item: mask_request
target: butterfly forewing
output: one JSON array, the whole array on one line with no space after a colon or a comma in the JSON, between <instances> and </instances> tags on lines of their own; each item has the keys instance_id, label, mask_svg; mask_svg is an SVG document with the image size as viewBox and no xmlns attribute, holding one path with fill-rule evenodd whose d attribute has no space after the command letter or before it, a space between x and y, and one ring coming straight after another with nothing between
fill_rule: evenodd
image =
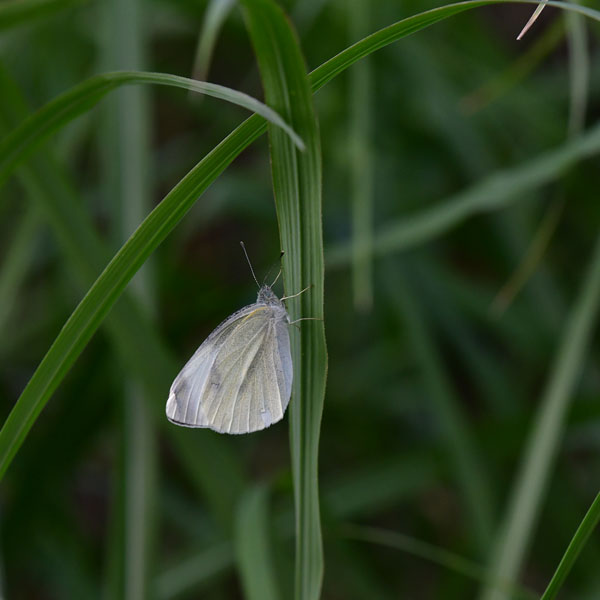
<instances>
[{"instance_id":1,"label":"butterfly forewing","mask_svg":"<svg viewBox=\"0 0 600 600\"><path fill-rule=\"evenodd\" d=\"M262 429L282 419L291 394L292 372L287 314L282 304L278 303L258 303L245 307L230 317L215 330L199 348L182 370L171 387L167 408L167 417L176 424L192 427L207 427L220 432L233 433L246 433Z\"/></svg>"}]
</instances>

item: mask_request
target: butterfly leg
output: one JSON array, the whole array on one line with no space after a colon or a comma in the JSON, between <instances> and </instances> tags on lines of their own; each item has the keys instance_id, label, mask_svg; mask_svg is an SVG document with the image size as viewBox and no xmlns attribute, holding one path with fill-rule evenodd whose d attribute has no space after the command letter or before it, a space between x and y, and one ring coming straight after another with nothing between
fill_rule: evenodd
<instances>
[{"instance_id":1,"label":"butterfly leg","mask_svg":"<svg viewBox=\"0 0 600 600\"><path fill-rule=\"evenodd\" d=\"M285 296L280 299L282 301L299 296L300 295L308 290L312 287L312 284L295 294L289 296Z\"/></svg>"}]
</instances>

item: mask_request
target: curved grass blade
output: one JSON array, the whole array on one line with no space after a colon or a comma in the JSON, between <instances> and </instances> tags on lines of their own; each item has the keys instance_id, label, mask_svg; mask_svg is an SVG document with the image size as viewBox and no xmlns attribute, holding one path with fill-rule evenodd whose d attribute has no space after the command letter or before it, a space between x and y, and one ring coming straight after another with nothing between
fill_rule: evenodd
<instances>
[{"instance_id":1,"label":"curved grass blade","mask_svg":"<svg viewBox=\"0 0 600 600\"><path fill-rule=\"evenodd\" d=\"M68 320L24 390L0 432L0 478L4 474L24 438L48 400L137 270L181 219L205 190L245 148L266 131L266 124L260 116L254 115L237 128L190 171L150 214L109 263ZM500 3L505 0L476 0L474 1L451 5L416 15L376 32L335 56L308 76L314 92L361 58L389 44L460 12L486 5ZM600 21L600 12L591 9L559 2L551 2L547 4L575 11ZM87 101L94 104L93 97Z\"/></svg>"},{"instance_id":2,"label":"curved grass blade","mask_svg":"<svg viewBox=\"0 0 600 600\"><path fill-rule=\"evenodd\" d=\"M279 599L269 537L269 514L268 491L265 486L256 486L251 488L244 493L240 499L237 512L236 527L234 534L236 554L245 600L275 600Z\"/></svg>"},{"instance_id":3,"label":"curved grass blade","mask_svg":"<svg viewBox=\"0 0 600 600\"><path fill-rule=\"evenodd\" d=\"M5 182L10 172L36 148L42 141L72 120L90 109L112 90L127 84L151 84L181 88L223 100L247 109L263 117L284 130L299 148L303 150L303 142L299 137L283 120L277 113L256 99L246 94L220 85L198 81L170 74L130 71L123 71L97 75L74 87L48 103L27 119L0 142L0 185Z\"/></svg>"},{"instance_id":4,"label":"curved grass blade","mask_svg":"<svg viewBox=\"0 0 600 600\"><path fill-rule=\"evenodd\" d=\"M533 592L510 584L501 580L494 579L493 574L483 566L464 557L437 546L409 536L395 532L378 528L353 525L347 525L342 529L345 536L350 539L381 545L396 549L431 562L477 581L486 583L491 586L509 593L511 598L523 600L534 600L538 597Z\"/></svg>"},{"instance_id":5,"label":"curved grass blade","mask_svg":"<svg viewBox=\"0 0 600 600\"><path fill-rule=\"evenodd\" d=\"M274 106L305 140L307 150L301 154L278 129L270 127L270 149L274 192L282 246L285 251L283 258L283 271L286 296L310 286L309 292L292 299L288 306L292 321L302 317L323 318L324 270L321 214L321 156L319 131L305 66L298 42L283 12L270 0L248 0L243 2L250 35L258 61L266 99L270 106ZM290 407L291 449L296 517L296 559L295 596L297 600L316 600L320 595L323 573L323 561L318 488L318 454L320 427L324 399L327 361L323 321L303 322L301 331L291 330L292 358L295 372Z\"/></svg>"},{"instance_id":6,"label":"curved grass blade","mask_svg":"<svg viewBox=\"0 0 600 600\"><path fill-rule=\"evenodd\" d=\"M498 578L509 581L515 581L527 550L543 498L553 462L562 435L567 410L583 364L600 304L600 237L598 237L587 275L567 323L562 341L529 437L523 459L509 501L508 507L500 529L500 536L490 559L490 567ZM481 596L486 600L502 600L507 597L497 590L487 589Z\"/></svg>"},{"instance_id":7,"label":"curved grass blade","mask_svg":"<svg viewBox=\"0 0 600 600\"><path fill-rule=\"evenodd\" d=\"M585 545L590 536L600 521L600 494L598 494L589 509L571 541L553 576L540 600L553 600L563 584L579 554Z\"/></svg>"},{"instance_id":8,"label":"curved grass blade","mask_svg":"<svg viewBox=\"0 0 600 600\"><path fill-rule=\"evenodd\" d=\"M59 11L84 2L87 0L4 0L0 5L0 31L40 18L46 17Z\"/></svg>"},{"instance_id":9,"label":"curved grass blade","mask_svg":"<svg viewBox=\"0 0 600 600\"><path fill-rule=\"evenodd\" d=\"M112 89L130 83L150 83L178 87L220 98L247 108L286 130L298 147L302 148L303 143L276 114L255 99L240 92L214 84L200 82L170 74L154 73L121 72L101 74L93 77L53 100L0 142L0 186L4 183L18 162L24 158L34 147L59 128L91 108ZM469 0L420 13L382 29L352 45L313 71L309 76L312 90L316 91L337 75L362 58L400 39L462 12L491 4L514 3L535 3L535 0ZM590 18L600 21L600 12L589 8L557 1L547 1L548 5L579 13ZM261 132L267 131L264 123Z\"/></svg>"},{"instance_id":10,"label":"curved grass blade","mask_svg":"<svg viewBox=\"0 0 600 600\"><path fill-rule=\"evenodd\" d=\"M517 37L517 40L521 40L538 18L541 13L546 5L547 0L542 0L530 18Z\"/></svg>"},{"instance_id":11,"label":"curved grass blade","mask_svg":"<svg viewBox=\"0 0 600 600\"><path fill-rule=\"evenodd\" d=\"M161 424L198 497L204 499L218 523L225 531L229 532L237 498L244 485L244 475L231 446L216 435L197 436L190 431L172 427L164 418L163 410L166 393L178 369L178 361L171 355L147 317L143 307L127 291L103 325L125 370L144 386L145 399L156 420ZM96 231L85 210L85 203L75 193L67 175L52 158L49 150L35 156L17 170L20 182L55 235L70 270L83 289L91 286L111 255ZM0 96L0 134L27 116L26 108L15 84L0 67L0 86L4 92Z\"/></svg>"},{"instance_id":12,"label":"curved grass blade","mask_svg":"<svg viewBox=\"0 0 600 600\"><path fill-rule=\"evenodd\" d=\"M235 5L237 0L210 0L206 9L199 37L192 73L192 77L197 80L205 80L208 74L211 60L218 35L224 22Z\"/></svg>"},{"instance_id":13,"label":"curved grass blade","mask_svg":"<svg viewBox=\"0 0 600 600\"><path fill-rule=\"evenodd\" d=\"M578 161L596 154L600 151L600 124L574 141L563 145L523 165L500 171L430 208L386 226L375 234L374 250L377 255L384 255L407 249L431 240L475 214L498 209L518 200L524 194L560 177L564 171ZM352 258L352 248L347 242L327 249L327 266L332 268L347 264Z\"/></svg>"}]
</instances>

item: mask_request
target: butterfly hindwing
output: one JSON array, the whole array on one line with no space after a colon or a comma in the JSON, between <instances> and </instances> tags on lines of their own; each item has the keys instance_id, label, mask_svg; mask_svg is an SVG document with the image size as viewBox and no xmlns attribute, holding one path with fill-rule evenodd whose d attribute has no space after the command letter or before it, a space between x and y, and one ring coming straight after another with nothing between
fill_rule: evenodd
<instances>
[{"instance_id":1,"label":"butterfly hindwing","mask_svg":"<svg viewBox=\"0 0 600 600\"><path fill-rule=\"evenodd\" d=\"M182 370L171 387L167 408L167 417L176 424L192 427L207 427L220 432L233 433L245 433L265 428L282 418L290 398L292 375L292 368L285 310L271 305L258 303L246 307L231 316L214 331L198 349Z\"/></svg>"}]
</instances>

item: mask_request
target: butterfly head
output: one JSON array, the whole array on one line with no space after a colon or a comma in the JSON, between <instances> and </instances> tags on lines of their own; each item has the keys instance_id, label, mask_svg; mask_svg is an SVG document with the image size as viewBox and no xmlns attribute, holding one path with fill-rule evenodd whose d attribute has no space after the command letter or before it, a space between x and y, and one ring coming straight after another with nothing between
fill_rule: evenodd
<instances>
[{"instance_id":1,"label":"butterfly head","mask_svg":"<svg viewBox=\"0 0 600 600\"><path fill-rule=\"evenodd\" d=\"M269 305L278 305L278 306L282 304L280 300L277 296L268 285L263 285L259 290L257 301L259 303L263 303Z\"/></svg>"}]
</instances>

